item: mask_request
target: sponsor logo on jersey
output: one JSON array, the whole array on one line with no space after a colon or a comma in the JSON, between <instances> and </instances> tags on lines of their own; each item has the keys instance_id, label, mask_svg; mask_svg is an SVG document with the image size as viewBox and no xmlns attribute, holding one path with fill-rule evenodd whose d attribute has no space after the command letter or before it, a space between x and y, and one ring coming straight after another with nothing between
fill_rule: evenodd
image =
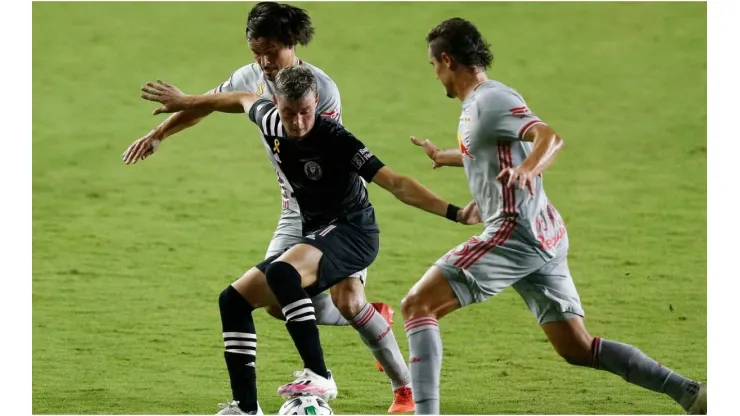
<instances>
[{"instance_id":1,"label":"sponsor logo on jersey","mask_svg":"<svg viewBox=\"0 0 740 416\"><path fill-rule=\"evenodd\" d=\"M314 180L319 180L322 176L322 170L319 164L313 161L307 161L304 166L304 172L309 179Z\"/></svg>"},{"instance_id":2,"label":"sponsor logo on jersey","mask_svg":"<svg viewBox=\"0 0 740 416\"><path fill-rule=\"evenodd\" d=\"M373 153L366 147L357 152L351 161L354 167L359 170L369 159L373 157Z\"/></svg>"},{"instance_id":3,"label":"sponsor logo on jersey","mask_svg":"<svg viewBox=\"0 0 740 416\"><path fill-rule=\"evenodd\" d=\"M473 155L469 152L468 148L469 144L469 139L467 138L463 138L463 137L462 133L458 132L458 140L459 148L463 156L464 157L470 160L471 160L475 159Z\"/></svg>"}]
</instances>

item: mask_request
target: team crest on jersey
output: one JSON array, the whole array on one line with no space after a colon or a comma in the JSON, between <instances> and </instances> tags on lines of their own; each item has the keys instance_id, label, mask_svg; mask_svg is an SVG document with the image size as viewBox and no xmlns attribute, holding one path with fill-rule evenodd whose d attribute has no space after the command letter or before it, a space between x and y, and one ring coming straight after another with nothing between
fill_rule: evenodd
<instances>
[{"instance_id":1,"label":"team crest on jersey","mask_svg":"<svg viewBox=\"0 0 740 416\"><path fill-rule=\"evenodd\" d=\"M322 170L319 164L313 161L307 161L304 166L304 172L309 179L314 180L319 180L322 176Z\"/></svg>"},{"instance_id":2,"label":"team crest on jersey","mask_svg":"<svg viewBox=\"0 0 740 416\"><path fill-rule=\"evenodd\" d=\"M264 83L260 83L257 88L256 94L257 96L261 96L264 92L265 85Z\"/></svg>"}]
</instances>

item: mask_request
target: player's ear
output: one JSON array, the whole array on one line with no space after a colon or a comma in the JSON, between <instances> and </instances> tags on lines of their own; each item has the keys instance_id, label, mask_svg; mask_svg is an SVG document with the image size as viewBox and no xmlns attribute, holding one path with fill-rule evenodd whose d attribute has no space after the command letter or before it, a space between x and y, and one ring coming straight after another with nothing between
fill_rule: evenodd
<instances>
[{"instance_id":1,"label":"player's ear","mask_svg":"<svg viewBox=\"0 0 740 416\"><path fill-rule=\"evenodd\" d=\"M452 59L446 52L442 52L440 55L440 59L441 63L445 65L448 69L455 69L451 67L454 65L454 61Z\"/></svg>"},{"instance_id":2,"label":"player's ear","mask_svg":"<svg viewBox=\"0 0 740 416\"><path fill-rule=\"evenodd\" d=\"M273 97L273 102L276 106L277 104L277 99L274 95Z\"/></svg>"},{"instance_id":3,"label":"player's ear","mask_svg":"<svg viewBox=\"0 0 740 416\"><path fill-rule=\"evenodd\" d=\"M315 95L315 102L318 106L319 100L319 95L317 92Z\"/></svg>"}]
</instances>

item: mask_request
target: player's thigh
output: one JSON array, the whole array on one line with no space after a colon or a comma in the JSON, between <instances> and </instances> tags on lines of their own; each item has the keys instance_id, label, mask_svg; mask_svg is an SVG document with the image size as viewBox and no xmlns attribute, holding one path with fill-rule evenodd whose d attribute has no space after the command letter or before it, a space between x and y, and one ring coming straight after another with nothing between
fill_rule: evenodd
<instances>
[{"instance_id":1,"label":"player's thigh","mask_svg":"<svg viewBox=\"0 0 740 416\"><path fill-rule=\"evenodd\" d=\"M301 284L303 288L316 284L319 267L323 254L319 249L311 245L299 243L281 254L275 261L279 261L287 263L294 267L301 277Z\"/></svg>"},{"instance_id":2,"label":"player's thigh","mask_svg":"<svg viewBox=\"0 0 740 416\"><path fill-rule=\"evenodd\" d=\"M542 267L514 284L514 289L518 292L534 315L541 326L551 322L564 322L574 317L584 317L584 312L579 295L569 270L567 259L567 251L562 251Z\"/></svg>"},{"instance_id":3,"label":"player's thigh","mask_svg":"<svg viewBox=\"0 0 740 416\"><path fill-rule=\"evenodd\" d=\"M277 305L278 303L272 292L267 284L264 272L257 267L253 267L231 284L246 300L253 308L257 308L267 306Z\"/></svg>"},{"instance_id":4,"label":"player's thigh","mask_svg":"<svg viewBox=\"0 0 740 416\"><path fill-rule=\"evenodd\" d=\"M485 301L501 292L541 267L545 262L538 253L512 230L517 226L512 222L504 221L496 226L489 227L479 236L475 236L451 250L435 263L448 282L462 306Z\"/></svg>"},{"instance_id":5,"label":"player's thigh","mask_svg":"<svg viewBox=\"0 0 740 416\"><path fill-rule=\"evenodd\" d=\"M422 277L415 283L401 302L402 313L405 320L429 316L439 319L461 307L461 304L449 281L445 276L439 267L435 265L429 268Z\"/></svg>"},{"instance_id":6,"label":"player's thigh","mask_svg":"<svg viewBox=\"0 0 740 416\"><path fill-rule=\"evenodd\" d=\"M344 283L355 289L355 284L363 285L365 269L372 264L377 255L379 247L379 237L377 232L366 232L351 224L343 223L335 223L307 235L303 240L302 244L312 245L321 251L323 255L320 261L318 273L318 280L315 285L306 289L311 297L330 288L345 280L358 280L354 283Z\"/></svg>"}]
</instances>

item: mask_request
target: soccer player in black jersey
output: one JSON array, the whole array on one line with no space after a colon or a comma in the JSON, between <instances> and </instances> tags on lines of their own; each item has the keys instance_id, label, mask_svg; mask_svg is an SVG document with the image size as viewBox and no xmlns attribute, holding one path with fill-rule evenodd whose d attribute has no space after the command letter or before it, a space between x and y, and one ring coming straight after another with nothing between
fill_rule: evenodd
<instances>
[{"instance_id":1,"label":"soccer player in black jersey","mask_svg":"<svg viewBox=\"0 0 740 416\"><path fill-rule=\"evenodd\" d=\"M379 249L379 231L363 180L377 184L391 193L402 202L461 223L472 224L480 221L473 203L462 209L446 202L411 178L397 174L387 167L359 140L337 122L319 116L315 111L318 100L315 75L307 68L296 66L282 69L276 78L276 94L274 102L249 93L237 92L190 96L164 81L150 82L143 87L142 98L164 104L156 113L198 109L249 114L249 119L257 125L293 189L302 217L304 237L300 243L258 264L224 290L219 297L226 362L231 382L233 401L221 414L260 414L257 398L254 365L257 339L251 313L256 308L279 304L286 319L286 326L304 363L305 369L296 373L296 380L279 388L277 393L286 398L302 394L312 394L328 400L337 396L336 384L326 367L310 298L334 285L353 273L368 267L374 261Z\"/></svg>"}]
</instances>

